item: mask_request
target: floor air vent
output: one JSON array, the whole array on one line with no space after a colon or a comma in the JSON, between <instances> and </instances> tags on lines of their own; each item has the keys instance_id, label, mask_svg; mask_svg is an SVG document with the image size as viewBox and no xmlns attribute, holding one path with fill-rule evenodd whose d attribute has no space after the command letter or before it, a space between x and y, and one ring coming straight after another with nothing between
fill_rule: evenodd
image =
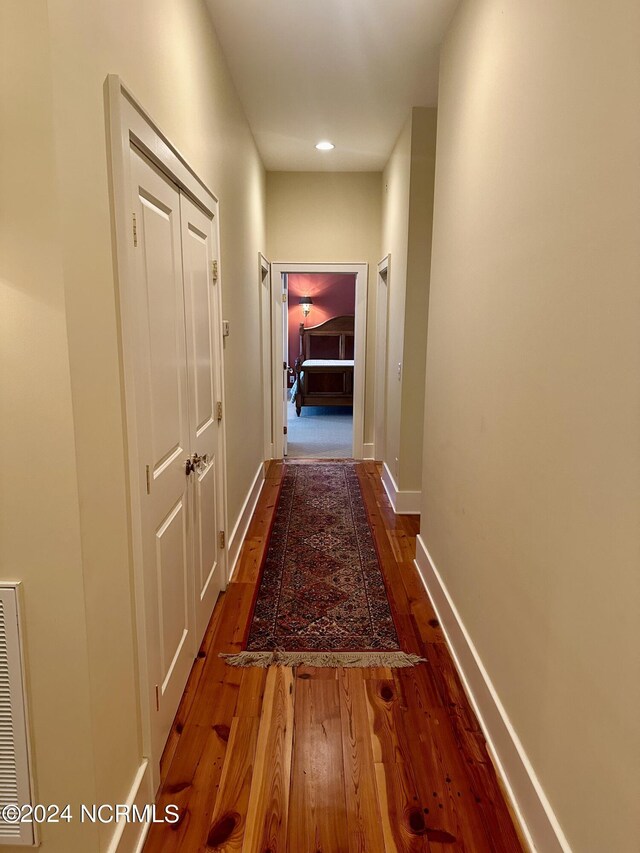
<instances>
[{"instance_id":1,"label":"floor air vent","mask_svg":"<svg viewBox=\"0 0 640 853\"><path fill-rule=\"evenodd\" d=\"M31 784L29 762L26 704L23 672L21 641L19 628L18 591L16 586L0 586L0 816L6 806L26 806L31 804ZM0 818L0 845L17 845L32 846L35 842L33 824L16 822Z\"/></svg>"}]
</instances>

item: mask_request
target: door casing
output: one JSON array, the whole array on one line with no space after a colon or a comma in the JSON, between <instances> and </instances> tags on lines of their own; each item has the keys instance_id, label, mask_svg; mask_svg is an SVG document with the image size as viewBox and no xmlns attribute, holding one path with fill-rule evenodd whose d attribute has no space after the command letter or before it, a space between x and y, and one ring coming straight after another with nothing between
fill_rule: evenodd
<instances>
[{"instance_id":1,"label":"door casing","mask_svg":"<svg viewBox=\"0 0 640 853\"><path fill-rule=\"evenodd\" d=\"M264 450L264 461L270 460L273 456L273 396L271 392L272 374L272 305L271 282L271 264L263 254L259 252L258 259L258 271L261 332L263 410Z\"/></svg>"},{"instance_id":2,"label":"door casing","mask_svg":"<svg viewBox=\"0 0 640 853\"><path fill-rule=\"evenodd\" d=\"M378 267L376 301L375 358L374 420L374 459L382 461L384 458L386 435L387 364L388 336L388 309L390 277L390 256L389 254L379 262Z\"/></svg>"},{"instance_id":3,"label":"door casing","mask_svg":"<svg viewBox=\"0 0 640 853\"><path fill-rule=\"evenodd\" d=\"M362 459L364 448L364 411L365 395L368 267L368 263L312 263L279 262L271 264L272 312L272 339L273 345L272 364L273 368L271 386L273 405L273 458L282 458L283 453L284 421L282 401L282 369L283 357L284 313L282 278L284 274L307 273L329 273L354 274L356 278L355 294L354 361L353 437L352 454L354 459Z\"/></svg>"},{"instance_id":4,"label":"door casing","mask_svg":"<svg viewBox=\"0 0 640 853\"><path fill-rule=\"evenodd\" d=\"M144 462L137 440L136 407L136 386L137 335L134 289L136 267L130 235L132 226L130 203L132 185L129 161L129 153L132 143L187 195L197 205L213 218L217 245L220 245L218 199L200 178L122 82L118 75L108 75L104 85L107 125L108 161L110 176L112 227L120 329L121 365L125 402L127 446L126 474L129 488L129 503L132 563L135 597L136 641L143 755L149 760L152 789L157 790L159 783L158 765L160 756L154 754L152 735L152 708L156 704L150 689L147 623L144 602L144 588L141 493ZM224 529L228 531L225 421L223 417L220 439L219 457L222 465L222 493ZM219 334L219 379L223 406L225 398L222 343ZM216 291L221 317L221 287L222 273L218 260L218 284ZM223 567L224 588L227 581L228 566Z\"/></svg>"}]
</instances>

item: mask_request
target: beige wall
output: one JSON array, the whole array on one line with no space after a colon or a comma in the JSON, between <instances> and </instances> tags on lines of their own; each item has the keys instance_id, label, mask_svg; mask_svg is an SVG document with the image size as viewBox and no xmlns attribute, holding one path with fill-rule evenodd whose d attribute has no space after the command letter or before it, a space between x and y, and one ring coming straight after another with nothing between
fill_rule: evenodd
<instances>
[{"instance_id":1,"label":"beige wall","mask_svg":"<svg viewBox=\"0 0 640 853\"><path fill-rule=\"evenodd\" d=\"M391 254L388 300L387 398L385 448L377 456L385 461L401 491L420 491L421 483L424 398L424 369L427 341L427 324L430 272L436 133L436 110L432 108L413 108L397 140L383 175L382 234L382 255ZM398 364L403 368L398 376Z\"/></svg>"},{"instance_id":2,"label":"beige wall","mask_svg":"<svg viewBox=\"0 0 640 853\"><path fill-rule=\"evenodd\" d=\"M269 259L273 262L295 261L312 263L369 262L367 322L367 343L365 405L365 443L373 442L373 424L375 317L375 301L377 266L379 260L381 208L380 201L381 173L353 172L319 173L281 172L268 172L267 177L267 242Z\"/></svg>"},{"instance_id":3,"label":"beige wall","mask_svg":"<svg viewBox=\"0 0 640 853\"><path fill-rule=\"evenodd\" d=\"M47 5L6 0L0 7L0 581L23 580L33 743L36 758L38 802L73 803L96 796L91 745L91 715L82 572L81 549L63 275L59 245L51 99ZM97 828L76 824L43 827L51 852L97 850Z\"/></svg>"},{"instance_id":4,"label":"beige wall","mask_svg":"<svg viewBox=\"0 0 640 853\"><path fill-rule=\"evenodd\" d=\"M11 129L8 148L3 142L2 196L12 200L2 232L8 253L2 252L3 348L2 398L11 417L3 420L1 577L24 578L39 792L41 801L58 802L78 796L89 802L123 802L141 759L136 683L120 373L109 205L103 86L107 73L117 73L219 197L224 315L232 324L225 351L229 518L233 526L262 457L260 374L246 369L246 363L259 363L257 253L264 248L264 172L202 1L52 0L27 4L14 0L3 4L3 58L12 69L0 82L4 97L0 125ZM97 849L95 839L75 840L79 827L44 827L44 850L72 853ZM113 828L109 826L100 829L103 847ZM25 464L21 452L36 460Z\"/></svg>"},{"instance_id":5,"label":"beige wall","mask_svg":"<svg viewBox=\"0 0 640 853\"><path fill-rule=\"evenodd\" d=\"M382 187L382 256L391 255L388 279L388 302L387 377L385 427L385 446L381 449L376 448L376 456L387 464L397 482L399 474L400 437L402 389L402 383L398 376L398 363L402 364L408 251L410 184L411 170L411 136L412 118L410 114L399 136L384 171Z\"/></svg>"},{"instance_id":6,"label":"beige wall","mask_svg":"<svg viewBox=\"0 0 640 853\"><path fill-rule=\"evenodd\" d=\"M638 626L640 622L640 324L640 5L634 0L605 4L591 0L506 5L498 0L463 2L444 47L439 100L438 151L427 369L422 534L575 853L637 851L640 778Z\"/></svg>"},{"instance_id":7,"label":"beige wall","mask_svg":"<svg viewBox=\"0 0 640 853\"><path fill-rule=\"evenodd\" d=\"M414 108L412 112L411 155L411 173L408 222L408 240L402 380L402 399L400 433L400 459L397 484L402 490L420 491L422 462L425 362L427 345L427 325L430 281L431 253L436 147L436 128L437 112L435 108Z\"/></svg>"}]
</instances>

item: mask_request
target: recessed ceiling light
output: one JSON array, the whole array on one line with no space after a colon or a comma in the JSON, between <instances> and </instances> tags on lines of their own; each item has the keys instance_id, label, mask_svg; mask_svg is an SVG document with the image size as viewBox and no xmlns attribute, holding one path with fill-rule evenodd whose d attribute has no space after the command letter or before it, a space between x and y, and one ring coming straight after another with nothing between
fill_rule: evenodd
<instances>
[{"instance_id":1,"label":"recessed ceiling light","mask_svg":"<svg viewBox=\"0 0 640 853\"><path fill-rule=\"evenodd\" d=\"M321 141L316 144L316 149L323 151L327 151L331 150L335 148L334 144L329 141Z\"/></svg>"}]
</instances>

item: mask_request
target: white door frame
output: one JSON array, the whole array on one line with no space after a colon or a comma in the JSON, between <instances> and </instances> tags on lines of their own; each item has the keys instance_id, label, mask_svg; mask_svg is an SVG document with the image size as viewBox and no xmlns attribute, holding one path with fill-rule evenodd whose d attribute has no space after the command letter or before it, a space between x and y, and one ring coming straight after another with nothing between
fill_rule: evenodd
<instances>
[{"instance_id":1,"label":"white door frame","mask_svg":"<svg viewBox=\"0 0 640 853\"><path fill-rule=\"evenodd\" d=\"M388 253L378 264L376 299L375 358L374 428L374 458L379 461L384 459L386 432L386 407L388 332L388 318L390 262L391 257Z\"/></svg>"},{"instance_id":2,"label":"white door frame","mask_svg":"<svg viewBox=\"0 0 640 853\"><path fill-rule=\"evenodd\" d=\"M138 663L143 755L149 762L153 791L159 786L158 766L160 755L153 755L151 709L156 706L149 682L147 621L144 604L144 572L143 565L141 495L145 463L139 446L136 419L136 389L138 385L136 316L133 290L136 279L132 241L130 147L133 143L190 198L213 218L219 252L220 242L218 200L127 89L117 75L107 75L104 87L107 113L112 223L114 238L114 256L120 328L121 365L124 387L127 447L126 474L129 487L129 505L135 605L136 637ZM224 529L228 531L225 419L220 430L219 458L222 464L222 493ZM218 359L223 402L225 398L222 342L220 333ZM228 580L227 552L223 552L223 588ZM216 292L221 316L221 276L219 268Z\"/></svg>"},{"instance_id":3,"label":"white door frame","mask_svg":"<svg viewBox=\"0 0 640 853\"><path fill-rule=\"evenodd\" d=\"M258 255L259 273L259 296L261 331L262 374L263 404L264 454L264 461L273 459L273 396L271 392L272 376L272 318L271 303L272 299L271 290L271 264L260 251Z\"/></svg>"},{"instance_id":4,"label":"white door frame","mask_svg":"<svg viewBox=\"0 0 640 853\"><path fill-rule=\"evenodd\" d=\"M352 454L354 459L362 459L364 442L364 420L367 298L368 276L368 263L313 263L279 262L271 264L272 301L273 355L272 359L273 367L272 379L274 458L282 458L284 425L281 401L282 385L282 376L283 307L281 282L283 274L308 273L324 273L355 274L355 293L354 355L353 434Z\"/></svg>"}]
</instances>

